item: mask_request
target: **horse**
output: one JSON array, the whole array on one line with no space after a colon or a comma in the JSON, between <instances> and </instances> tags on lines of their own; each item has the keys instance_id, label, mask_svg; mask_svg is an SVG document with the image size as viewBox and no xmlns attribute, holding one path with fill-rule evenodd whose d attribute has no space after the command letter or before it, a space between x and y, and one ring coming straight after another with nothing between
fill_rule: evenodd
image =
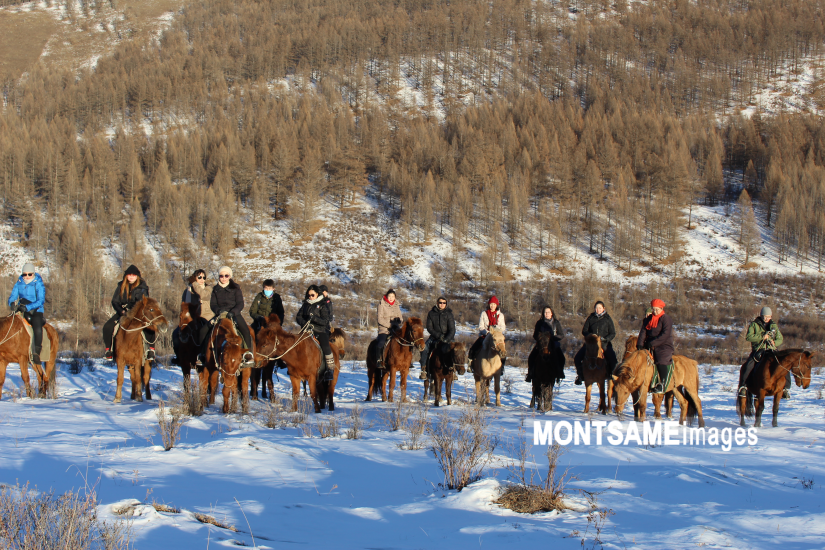
<instances>
[{"instance_id":1,"label":"horse","mask_svg":"<svg viewBox=\"0 0 825 550\"><path fill-rule=\"evenodd\" d=\"M422 321L416 317L410 317L399 328L388 336L389 340L385 353L385 360L381 369L377 368L376 352L377 340L370 341L367 352L367 368L369 384L368 392L365 401L371 401L373 395L377 396L380 390L382 402L387 400L386 386L389 380L389 400L393 402L396 372L400 373L400 389L402 402L406 401L406 390L407 380L413 357L412 348L416 347L419 351L423 351L425 343L423 334L424 328Z\"/></svg>"},{"instance_id":2,"label":"horse","mask_svg":"<svg viewBox=\"0 0 825 550\"><path fill-rule=\"evenodd\" d=\"M660 411L661 404L664 402L666 415L667 419L672 419L672 413L674 398L673 391L668 391L663 394L653 394L652 399L654 411L654 418L658 419L662 418ZM624 361L631 353L637 351L638 335L632 335L627 339L623 359ZM611 377L609 381L610 387L608 394L608 401L612 395L613 382ZM638 393L631 394L635 403L638 402ZM682 355L677 357L682 357L686 360L690 360ZM678 356L674 355L674 358Z\"/></svg>"},{"instance_id":3,"label":"horse","mask_svg":"<svg viewBox=\"0 0 825 550\"><path fill-rule=\"evenodd\" d=\"M268 357L280 357L286 363L292 386L293 403L292 410L297 411L301 382L307 382L316 413L320 413L323 408L328 406L328 411L334 411L334 392L340 369L339 353L334 343L330 342L335 364L333 380L329 382L317 379L319 365L325 360L319 347L313 341L311 332L303 332L297 335L284 331L277 314L270 314L264 326L258 331L257 338L259 356Z\"/></svg>"},{"instance_id":4,"label":"horse","mask_svg":"<svg viewBox=\"0 0 825 550\"><path fill-rule=\"evenodd\" d=\"M28 368L30 358L31 340L25 327L29 323L19 314L11 314L0 320L0 335L4 335L0 343L0 400L2 396L2 389L5 381L7 364L11 362L18 363L26 391L26 395L30 398L35 397L31 386ZM43 326L44 336L48 338L51 345L51 351L46 363L45 372L41 364L31 364L38 378L38 397L47 397L49 388L54 388L56 373L55 368L59 338L56 329L51 325L47 323Z\"/></svg>"},{"instance_id":5,"label":"horse","mask_svg":"<svg viewBox=\"0 0 825 550\"><path fill-rule=\"evenodd\" d=\"M761 427L761 417L764 407L766 396L773 395L773 411L772 426L777 428L779 407L785 385L787 372L791 372L797 386L806 389L810 386L812 364L811 359L816 353L797 349L788 349L768 354L766 358L756 365L748 379L744 383L747 387L747 396L737 397L736 410L740 417L740 426L745 426L745 416L750 417L754 415L753 397L757 398L754 427Z\"/></svg>"},{"instance_id":6,"label":"horse","mask_svg":"<svg viewBox=\"0 0 825 550\"><path fill-rule=\"evenodd\" d=\"M267 399L267 387L269 391L269 398L271 402L275 399L274 391L273 376L276 365L276 361L264 355L257 353L256 367L252 372L250 380L251 386L250 391L250 395L253 400L258 400L258 387L259 383L261 387L261 399ZM330 338L330 343L332 348L337 351L339 359L343 359L345 355L346 336L343 330L339 328L336 328L331 331ZM260 349L261 343L256 337L256 347ZM306 395L306 381L303 381L304 394Z\"/></svg>"},{"instance_id":7,"label":"horse","mask_svg":"<svg viewBox=\"0 0 825 550\"><path fill-rule=\"evenodd\" d=\"M125 368L128 366L131 380L131 400L142 402L144 388L147 401L151 399L150 385L152 362L144 359L144 345L145 337L143 331L147 329L157 334L158 330L164 334L168 329L168 323L163 314L159 304L155 299L145 296L120 320L120 327L114 339L114 357L118 369L116 394L114 399L115 403L121 403Z\"/></svg>"},{"instance_id":8,"label":"horse","mask_svg":"<svg viewBox=\"0 0 825 550\"><path fill-rule=\"evenodd\" d=\"M563 373L563 365L559 368L559 362L557 354L561 351L556 349L549 332L541 332L536 343L528 356L528 369L532 376L532 393L530 408L535 405L537 410L545 411L552 410L554 385Z\"/></svg>"},{"instance_id":9,"label":"horse","mask_svg":"<svg viewBox=\"0 0 825 550\"><path fill-rule=\"evenodd\" d=\"M471 366L475 382L477 401L479 405L489 403L489 387L491 378L495 378L495 405L500 407L500 380L502 368L502 359L506 357L504 334L496 328L491 328L484 338L481 348L472 361Z\"/></svg>"},{"instance_id":10,"label":"horse","mask_svg":"<svg viewBox=\"0 0 825 550\"><path fill-rule=\"evenodd\" d=\"M582 368L583 378L586 390L584 413L589 413L589 408L591 397L592 384L598 384L600 399L598 408L598 412L606 415L610 407L610 396L612 393L612 378L608 383L607 398L605 390L605 381L607 378L607 367L601 342L601 338L597 335L593 334L588 334L585 338L584 344L585 348L585 357L583 361Z\"/></svg>"},{"instance_id":11,"label":"horse","mask_svg":"<svg viewBox=\"0 0 825 550\"><path fill-rule=\"evenodd\" d=\"M242 368L243 342L231 319L223 318L218 321L211 332L206 352L206 362L200 374L201 393L204 407L210 404L214 404L219 383L223 383L222 395L224 400L222 410L224 414L230 413L233 399L240 399L242 403L242 412L248 412L248 402L243 388L247 387L250 374L251 367Z\"/></svg>"},{"instance_id":12,"label":"horse","mask_svg":"<svg viewBox=\"0 0 825 550\"><path fill-rule=\"evenodd\" d=\"M196 363L200 346L196 343L199 325L201 320L199 303L194 309L191 304L187 302L182 302L180 312L178 329L179 339L179 343L177 351L178 364L181 368L185 384L188 386L191 371L194 367L197 371Z\"/></svg>"},{"instance_id":13,"label":"horse","mask_svg":"<svg viewBox=\"0 0 825 550\"><path fill-rule=\"evenodd\" d=\"M447 405L451 405L451 389L453 381L453 371L460 375L464 375L466 371L466 345L462 342L453 342L446 344L447 352L441 352L442 344L436 344L430 356L427 368L428 379L424 381L424 391L423 400L427 398L431 391L435 398L434 406L440 406L442 381L444 382ZM433 378L432 386L430 386L430 378Z\"/></svg>"},{"instance_id":14,"label":"horse","mask_svg":"<svg viewBox=\"0 0 825 550\"><path fill-rule=\"evenodd\" d=\"M613 389L616 402L616 414L621 416L626 400L631 393L638 392L639 397L634 404L634 420L644 421L646 413L646 399L649 386L655 370L655 366L651 353L647 350L638 350L629 354L616 369L612 377L614 384ZM681 409L679 423L691 425L694 418L698 415L699 427L704 427L704 423L698 390L699 384L698 365L696 361L680 356L674 356L674 372L666 391L676 390L672 393L678 401Z\"/></svg>"}]
</instances>

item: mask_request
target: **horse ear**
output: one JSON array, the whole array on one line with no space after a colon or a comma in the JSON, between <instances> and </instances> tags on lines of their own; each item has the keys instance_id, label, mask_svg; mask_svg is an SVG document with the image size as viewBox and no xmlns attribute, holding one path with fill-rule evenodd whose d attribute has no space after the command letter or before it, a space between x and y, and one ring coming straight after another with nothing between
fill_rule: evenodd
<instances>
[{"instance_id":1,"label":"horse ear","mask_svg":"<svg viewBox=\"0 0 825 550\"><path fill-rule=\"evenodd\" d=\"M614 382L618 380L617 376L616 375L612 375L612 378Z\"/></svg>"},{"instance_id":2,"label":"horse ear","mask_svg":"<svg viewBox=\"0 0 825 550\"><path fill-rule=\"evenodd\" d=\"M810 358L816 355L816 352L814 351L806 351L804 352L807 357Z\"/></svg>"}]
</instances>

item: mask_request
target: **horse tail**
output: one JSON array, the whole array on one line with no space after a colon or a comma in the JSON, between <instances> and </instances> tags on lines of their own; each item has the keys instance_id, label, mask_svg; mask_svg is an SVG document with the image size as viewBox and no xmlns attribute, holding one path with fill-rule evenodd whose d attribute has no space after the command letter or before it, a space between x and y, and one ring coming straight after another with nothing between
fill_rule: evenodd
<instances>
[{"instance_id":1,"label":"horse tail","mask_svg":"<svg viewBox=\"0 0 825 550\"><path fill-rule=\"evenodd\" d=\"M688 426L692 425L694 420L698 414L701 406L701 403L698 395L699 381L698 364L694 361L692 361L694 368L692 368L690 376L692 384L689 386L684 384L682 393L688 403L686 414L686 422Z\"/></svg>"}]
</instances>

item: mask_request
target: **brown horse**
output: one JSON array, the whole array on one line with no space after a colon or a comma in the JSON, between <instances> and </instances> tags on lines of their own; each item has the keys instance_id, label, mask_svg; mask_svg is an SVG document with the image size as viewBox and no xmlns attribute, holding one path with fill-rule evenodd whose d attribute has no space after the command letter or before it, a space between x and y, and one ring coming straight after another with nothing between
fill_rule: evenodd
<instances>
[{"instance_id":1,"label":"brown horse","mask_svg":"<svg viewBox=\"0 0 825 550\"><path fill-rule=\"evenodd\" d=\"M339 353L334 343L330 342L335 363L333 380L329 382L318 380L318 370L324 358L322 352L313 340L311 333L303 332L297 335L284 331L277 315L271 313L265 324L258 332L257 341L259 352L258 357L269 358L280 357L286 363L292 386L293 401L292 410L297 411L301 382L306 382L317 414L328 404L329 411L334 411L334 392L340 369Z\"/></svg>"},{"instance_id":2,"label":"brown horse","mask_svg":"<svg viewBox=\"0 0 825 550\"><path fill-rule=\"evenodd\" d=\"M586 390L584 413L589 413L589 408L591 397L592 384L598 384L600 398L598 412L606 415L610 407L610 396L612 393L613 387L612 378L608 383L607 397L605 390L605 381L607 377L607 368L600 337L594 334L590 334L585 337L585 357L583 361L582 368L583 378Z\"/></svg>"},{"instance_id":3,"label":"brown horse","mask_svg":"<svg viewBox=\"0 0 825 550\"><path fill-rule=\"evenodd\" d=\"M646 400L648 390L655 368L652 356L648 350L637 350L629 355L616 369L613 376L614 386L614 396L616 400L616 412L620 417L628 397L636 391L639 397L634 404L634 419L638 421L644 421L646 413ZM691 426L694 417L698 415L699 427L704 427L704 423L698 390L699 386L698 364L694 361L681 356L674 356L674 372L666 391L675 390L674 395L678 401L681 409L680 424L687 422Z\"/></svg>"},{"instance_id":4,"label":"brown horse","mask_svg":"<svg viewBox=\"0 0 825 550\"><path fill-rule=\"evenodd\" d=\"M230 412L233 400L238 399L242 401L242 412L248 412L248 400L245 393L242 389L247 387L251 368L242 368L243 344L242 338L230 319L224 318L219 320L211 332L206 353L206 362L200 377L202 398L205 406L215 402L218 384L222 382L223 405L222 410L225 414Z\"/></svg>"},{"instance_id":5,"label":"brown horse","mask_svg":"<svg viewBox=\"0 0 825 550\"><path fill-rule=\"evenodd\" d=\"M26 329L27 323L21 314L12 314L0 320L0 364L0 400L2 396L2 389L5 381L7 364L11 362L17 362L20 368L21 377L24 383L27 397L35 397L31 386L28 368L30 357L31 340ZM41 364L31 364L37 375L39 389L38 393L39 397L46 397L50 386L53 387L56 375L55 367L58 348L59 337L54 327L47 323L43 328L45 337L49 338L51 346L51 351L44 370Z\"/></svg>"},{"instance_id":6,"label":"brown horse","mask_svg":"<svg viewBox=\"0 0 825 550\"><path fill-rule=\"evenodd\" d=\"M761 416L763 411L766 396L773 396L773 413L772 426L777 428L779 407L785 385L787 372L792 372L796 385L805 389L809 387L811 380L812 358L816 353L797 349L789 349L766 354L766 357L755 367L745 384L747 388L747 397L737 397L737 412L740 417L740 426L745 426L745 416L750 417L754 415L753 397L757 398L754 427L761 427Z\"/></svg>"},{"instance_id":7,"label":"brown horse","mask_svg":"<svg viewBox=\"0 0 825 550\"><path fill-rule=\"evenodd\" d=\"M273 376L276 364L276 360L266 356L268 355L257 353L256 367L252 372L250 380L251 386L250 391L250 395L253 400L258 400L258 386L260 383L261 391L261 399L267 399L267 388L269 391L269 398L271 402L275 399L274 391ZM342 360L345 356L346 335L341 328L336 328L331 331L330 338L330 343L333 350L337 350L338 358ZM256 345L259 350L260 348L262 341L256 338ZM306 381L302 381L305 396L307 392Z\"/></svg>"},{"instance_id":8,"label":"brown horse","mask_svg":"<svg viewBox=\"0 0 825 550\"><path fill-rule=\"evenodd\" d=\"M377 340L373 340L368 346L367 357L367 366L369 385L368 393L365 401L371 401L373 395L377 396L380 391L382 401L387 401L386 387L389 381L389 400L393 401L396 373L400 373L400 389L402 402L406 401L406 386L413 355L412 350L414 346L420 351L424 349L423 323L419 318L409 317L398 330L388 336L389 340L382 369L377 369L376 352Z\"/></svg>"},{"instance_id":9,"label":"brown horse","mask_svg":"<svg viewBox=\"0 0 825 550\"><path fill-rule=\"evenodd\" d=\"M191 303L186 302L182 302L179 319L178 331L179 335L178 358L178 364L181 368L185 383L188 385L192 368L198 370L196 366L197 357L200 346L196 343L199 326L201 320L200 313L200 304L193 308Z\"/></svg>"},{"instance_id":10,"label":"brown horse","mask_svg":"<svg viewBox=\"0 0 825 550\"><path fill-rule=\"evenodd\" d=\"M144 388L147 401L151 399L150 385L152 362L144 359L144 330L165 333L168 329L168 323L163 315L159 304L155 299L145 296L120 320L120 327L115 337L114 344L114 358L118 366L117 386L114 402L120 404L122 397L122 388L125 370L128 365L131 382L131 399L139 402L143 401Z\"/></svg>"},{"instance_id":11,"label":"brown horse","mask_svg":"<svg viewBox=\"0 0 825 550\"><path fill-rule=\"evenodd\" d=\"M559 354L562 352L556 348L549 332L540 332L538 339L528 357L528 368L532 378L532 393L530 408L536 405L536 410L545 411L553 411L553 405L554 385L563 373L563 363L560 368Z\"/></svg>"},{"instance_id":12,"label":"brown horse","mask_svg":"<svg viewBox=\"0 0 825 550\"><path fill-rule=\"evenodd\" d=\"M466 345L462 342L453 342L448 344L446 352L442 353L440 344L436 344L430 356L427 367L428 379L424 381L424 400L429 395L430 389L435 398L434 406L440 406L442 381L444 382L447 405L451 405L451 389L455 374L464 375L466 371ZM433 381L430 387L430 376Z\"/></svg>"},{"instance_id":13,"label":"brown horse","mask_svg":"<svg viewBox=\"0 0 825 550\"><path fill-rule=\"evenodd\" d=\"M491 328L485 337L481 347L474 358L471 364L475 382L477 401L480 406L490 402L489 392L490 380L494 378L495 382L495 405L500 407L500 379L502 371L503 358L506 357L506 352L504 336L502 332L495 328Z\"/></svg>"},{"instance_id":14,"label":"brown horse","mask_svg":"<svg viewBox=\"0 0 825 550\"><path fill-rule=\"evenodd\" d=\"M662 418L660 410L662 402L664 402L666 415L667 419L672 419L672 413L674 398L673 391L668 391L664 394L653 394L652 399L654 411L654 418L658 419ZM638 335L631 335L627 340L623 360L627 358L631 353L637 351ZM610 382L610 390L608 396L608 400L612 394L613 382L611 378ZM638 402L638 393L631 394L635 403ZM678 356L683 358L689 361L685 356Z\"/></svg>"}]
</instances>

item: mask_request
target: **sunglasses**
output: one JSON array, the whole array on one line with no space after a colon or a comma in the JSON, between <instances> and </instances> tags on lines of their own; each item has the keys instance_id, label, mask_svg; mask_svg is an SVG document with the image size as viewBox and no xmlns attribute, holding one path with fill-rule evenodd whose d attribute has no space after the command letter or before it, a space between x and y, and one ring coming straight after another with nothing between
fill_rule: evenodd
<instances>
[{"instance_id":1,"label":"sunglasses","mask_svg":"<svg viewBox=\"0 0 825 550\"><path fill-rule=\"evenodd\" d=\"M222 275L224 274L218 276L220 277L218 278L222 279L226 279L230 278L230 275Z\"/></svg>"},{"instance_id":2,"label":"sunglasses","mask_svg":"<svg viewBox=\"0 0 825 550\"><path fill-rule=\"evenodd\" d=\"M34 276L34 273L23 273L22 276L25 277L30 277Z\"/></svg>"},{"instance_id":3,"label":"sunglasses","mask_svg":"<svg viewBox=\"0 0 825 550\"><path fill-rule=\"evenodd\" d=\"M204 275L200 275L196 277L196 279L201 280L201 279L205 279L205 276Z\"/></svg>"},{"instance_id":4,"label":"sunglasses","mask_svg":"<svg viewBox=\"0 0 825 550\"><path fill-rule=\"evenodd\" d=\"M446 305L446 302L438 302L438 305Z\"/></svg>"},{"instance_id":5,"label":"sunglasses","mask_svg":"<svg viewBox=\"0 0 825 550\"><path fill-rule=\"evenodd\" d=\"M313 293L309 293L308 295L310 298L314 298L317 297L317 294Z\"/></svg>"}]
</instances>

